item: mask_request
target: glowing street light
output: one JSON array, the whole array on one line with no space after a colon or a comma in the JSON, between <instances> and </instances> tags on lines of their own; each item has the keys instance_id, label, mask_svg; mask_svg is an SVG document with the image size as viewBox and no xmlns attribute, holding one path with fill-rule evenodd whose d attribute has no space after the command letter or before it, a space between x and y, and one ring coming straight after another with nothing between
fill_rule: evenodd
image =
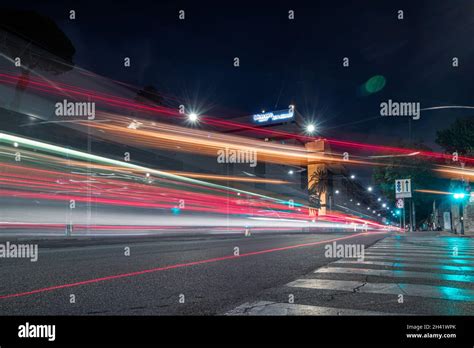
<instances>
[{"instance_id":1,"label":"glowing street light","mask_svg":"<svg viewBox=\"0 0 474 348\"><path fill-rule=\"evenodd\" d=\"M464 229L465 231L464 224L464 199L466 196L467 195L463 192L457 192L453 194L453 196L454 200L459 201L459 205L458 207L459 211L460 229L460 234L463 235L465 234Z\"/></svg>"},{"instance_id":2,"label":"glowing street light","mask_svg":"<svg viewBox=\"0 0 474 348\"><path fill-rule=\"evenodd\" d=\"M370 192L372 192L373 188L370 186L366 189Z\"/></svg>"},{"instance_id":3,"label":"glowing street light","mask_svg":"<svg viewBox=\"0 0 474 348\"><path fill-rule=\"evenodd\" d=\"M295 174L294 173L294 171L293 170L289 170L288 174L291 175Z\"/></svg>"},{"instance_id":4,"label":"glowing street light","mask_svg":"<svg viewBox=\"0 0 474 348\"><path fill-rule=\"evenodd\" d=\"M193 122L193 123L197 121L198 121L198 115L195 113L193 112L189 114L188 117L189 121Z\"/></svg>"},{"instance_id":5,"label":"glowing street light","mask_svg":"<svg viewBox=\"0 0 474 348\"><path fill-rule=\"evenodd\" d=\"M464 193L454 193L453 197L455 198L453 199L464 199L465 195Z\"/></svg>"},{"instance_id":6,"label":"glowing street light","mask_svg":"<svg viewBox=\"0 0 474 348\"><path fill-rule=\"evenodd\" d=\"M312 133L316 130L316 128L314 124L308 124L306 127L306 131L311 134Z\"/></svg>"},{"instance_id":7,"label":"glowing street light","mask_svg":"<svg viewBox=\"0 0 474 348\"><path fill-rule=\"evenodd\" d=\"M355 179L356 176L353 174L350 176L351 179Z\"/></svg>"}]
</instances>

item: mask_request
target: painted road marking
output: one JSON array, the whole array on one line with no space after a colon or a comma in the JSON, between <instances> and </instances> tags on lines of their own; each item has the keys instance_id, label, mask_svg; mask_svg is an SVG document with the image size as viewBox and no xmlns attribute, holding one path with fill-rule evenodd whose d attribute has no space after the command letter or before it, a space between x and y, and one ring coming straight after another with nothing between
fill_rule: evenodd
<instances>
[{"instance_id":1,"label":"painted road marking","mask_svg":"<svg viewBox=\"0 0 474 348\"><path fill-rule=\"evenodd\" d=\"M226 313L226 315L292 315L337 316L367 316L406 315L395 313L347 309L307 305L284 303L279 303L267 301L258 301L245 303Z\"/></svg>"},{"instance_id":2,"label":"painted road marking","mask_svg":"<svg viewBox=\"0 0 474 348\"><path fill-rule=\"evenodd\" d=\"M381 276L385 277L408 278L414 278L431 279L448 281L467 282L474 282L474 276L465 275L449 274L438 273L424 272L418 272L399 270L382 270L361 268L331 267L326 267L318 269L314 273L337 274L355 274L362 275Z\"/></svg>"},{"instance_id":3,"label":"painted road marking","mask_svg":"<svg viewBox=\"0 0 474 348\"><path fill-rule=\"evenodd\" d=\"M474 301L474 291L470 290L453 287L439 286L416 284L386 283L369 283L357 281L352 281L313 279L299 279L288 284L289 287L325 290L341 291L359 293L389 294L394 295L403 294L407 296L425 297L459 301Z\"/></svg>"}]
</instances>

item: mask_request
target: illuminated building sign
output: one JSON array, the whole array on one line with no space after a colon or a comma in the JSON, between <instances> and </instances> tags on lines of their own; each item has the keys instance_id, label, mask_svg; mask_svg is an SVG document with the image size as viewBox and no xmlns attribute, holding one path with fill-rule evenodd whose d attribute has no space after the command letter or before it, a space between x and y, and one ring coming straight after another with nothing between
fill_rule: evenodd
<instances>
[{"instance_id":1,"label":"illuminated building sign","mask_svg":"<svg viewBox=\"0 0 474 348\"><path fill-rule=\"evenodd\" d=\"M266 112L252 115L252 119L254 123L261 124L266 124L273 123L282 122L290 120L294 118L294 110L291 108L283 110L270 112Z\"/></svg>"}]
</instances>

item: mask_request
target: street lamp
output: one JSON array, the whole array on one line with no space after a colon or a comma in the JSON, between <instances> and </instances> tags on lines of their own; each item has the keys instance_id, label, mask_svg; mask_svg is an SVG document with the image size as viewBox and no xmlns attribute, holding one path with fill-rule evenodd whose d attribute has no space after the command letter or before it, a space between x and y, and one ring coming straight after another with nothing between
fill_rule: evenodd
<instances>
[{"instance_id":1,"label":"street lamp","mask_svg":"<svg viewBox=\"0 0 474 348\"><path fill-rule=\"evenodd\" d=\"M398 216L399 218L399 222L400 220L399 224L400 228L402 227L402 220L401 211L400 209L396 209L394 215L394 216Z\"/></svg>"},{"instance_id":2,"label":"street lamp","mask_svg":"<svg viewBox=\"0 0 474 348\"><path fill-rule=\"evenodd\" d=\"M351 179L355 179L356 176L353 174L350 176Z\"/></svg>"},{"instance_id":3,"label":"street lamp","mask_svg":"<svg viewBox=\"0 0 474 348\"><path fill-rule=\"evenodd\" d=\"M370 192L372 192L373 188L370 186L366 189Z\"/></svg>"},{"instance_id":4,"label":"street lamp","mask_svg":"<svg viewBox=\"0 0 474 348\"><path fill-rule=\"evenodd\" d=\"M306 127L306 131L311 134L312 133L316 130L316 128L314 124L308 124Z\"/></svg>"},{"instance_id":5,"label":"street lamp","mask_svg":"<svg viewBox=\"0 0 474 348\"><path fill-rule=\"evenodd\" d=\"M198 121L198 115L195 113L193 112L189 114L188 117L189 121L193 122L193 123L197 121Z\"/></svg>"},{"instance_id":6,"label":"street lamp","mask_svg":"<svg viewBox=\"0 0 474 348\"><path fill-rule=\"evenodd\" d=\"M293 170L289 170L288 174L291 175L295 174L294 173L294 171Z\"/></svg>"},{"instance_id":7,"label":"street lamp","mask_svg":"<svg viewBox=\"0 0 474 348\"><path fill-rule=\"evenodd\" d=\"M461 227L460 234L463 235L464 235L464 207L463 202L466 195L464 192L458 192L453 194L453 198L458 201L459 201L459 214Z\"/></svg>"}]
</instances>

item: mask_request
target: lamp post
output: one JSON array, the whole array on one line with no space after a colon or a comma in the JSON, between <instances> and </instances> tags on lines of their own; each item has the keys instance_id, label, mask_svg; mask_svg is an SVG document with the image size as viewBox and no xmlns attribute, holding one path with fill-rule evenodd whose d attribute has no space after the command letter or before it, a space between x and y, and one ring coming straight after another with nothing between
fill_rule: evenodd
<instances>
[{"instance_id":1,"label":"lamp post","mask_svg":"<svg viewBox=\"0 0 474 348\"><path fill-rule=\"evenodd\" d=\"M463 204L466 194L462 192L458 192L460 193L454 193L453 196L455 200L459 201L459 209L460 223L461 227L460 232L461 235L464 235L464 206Z\"/></svg>"}]
</instances>

